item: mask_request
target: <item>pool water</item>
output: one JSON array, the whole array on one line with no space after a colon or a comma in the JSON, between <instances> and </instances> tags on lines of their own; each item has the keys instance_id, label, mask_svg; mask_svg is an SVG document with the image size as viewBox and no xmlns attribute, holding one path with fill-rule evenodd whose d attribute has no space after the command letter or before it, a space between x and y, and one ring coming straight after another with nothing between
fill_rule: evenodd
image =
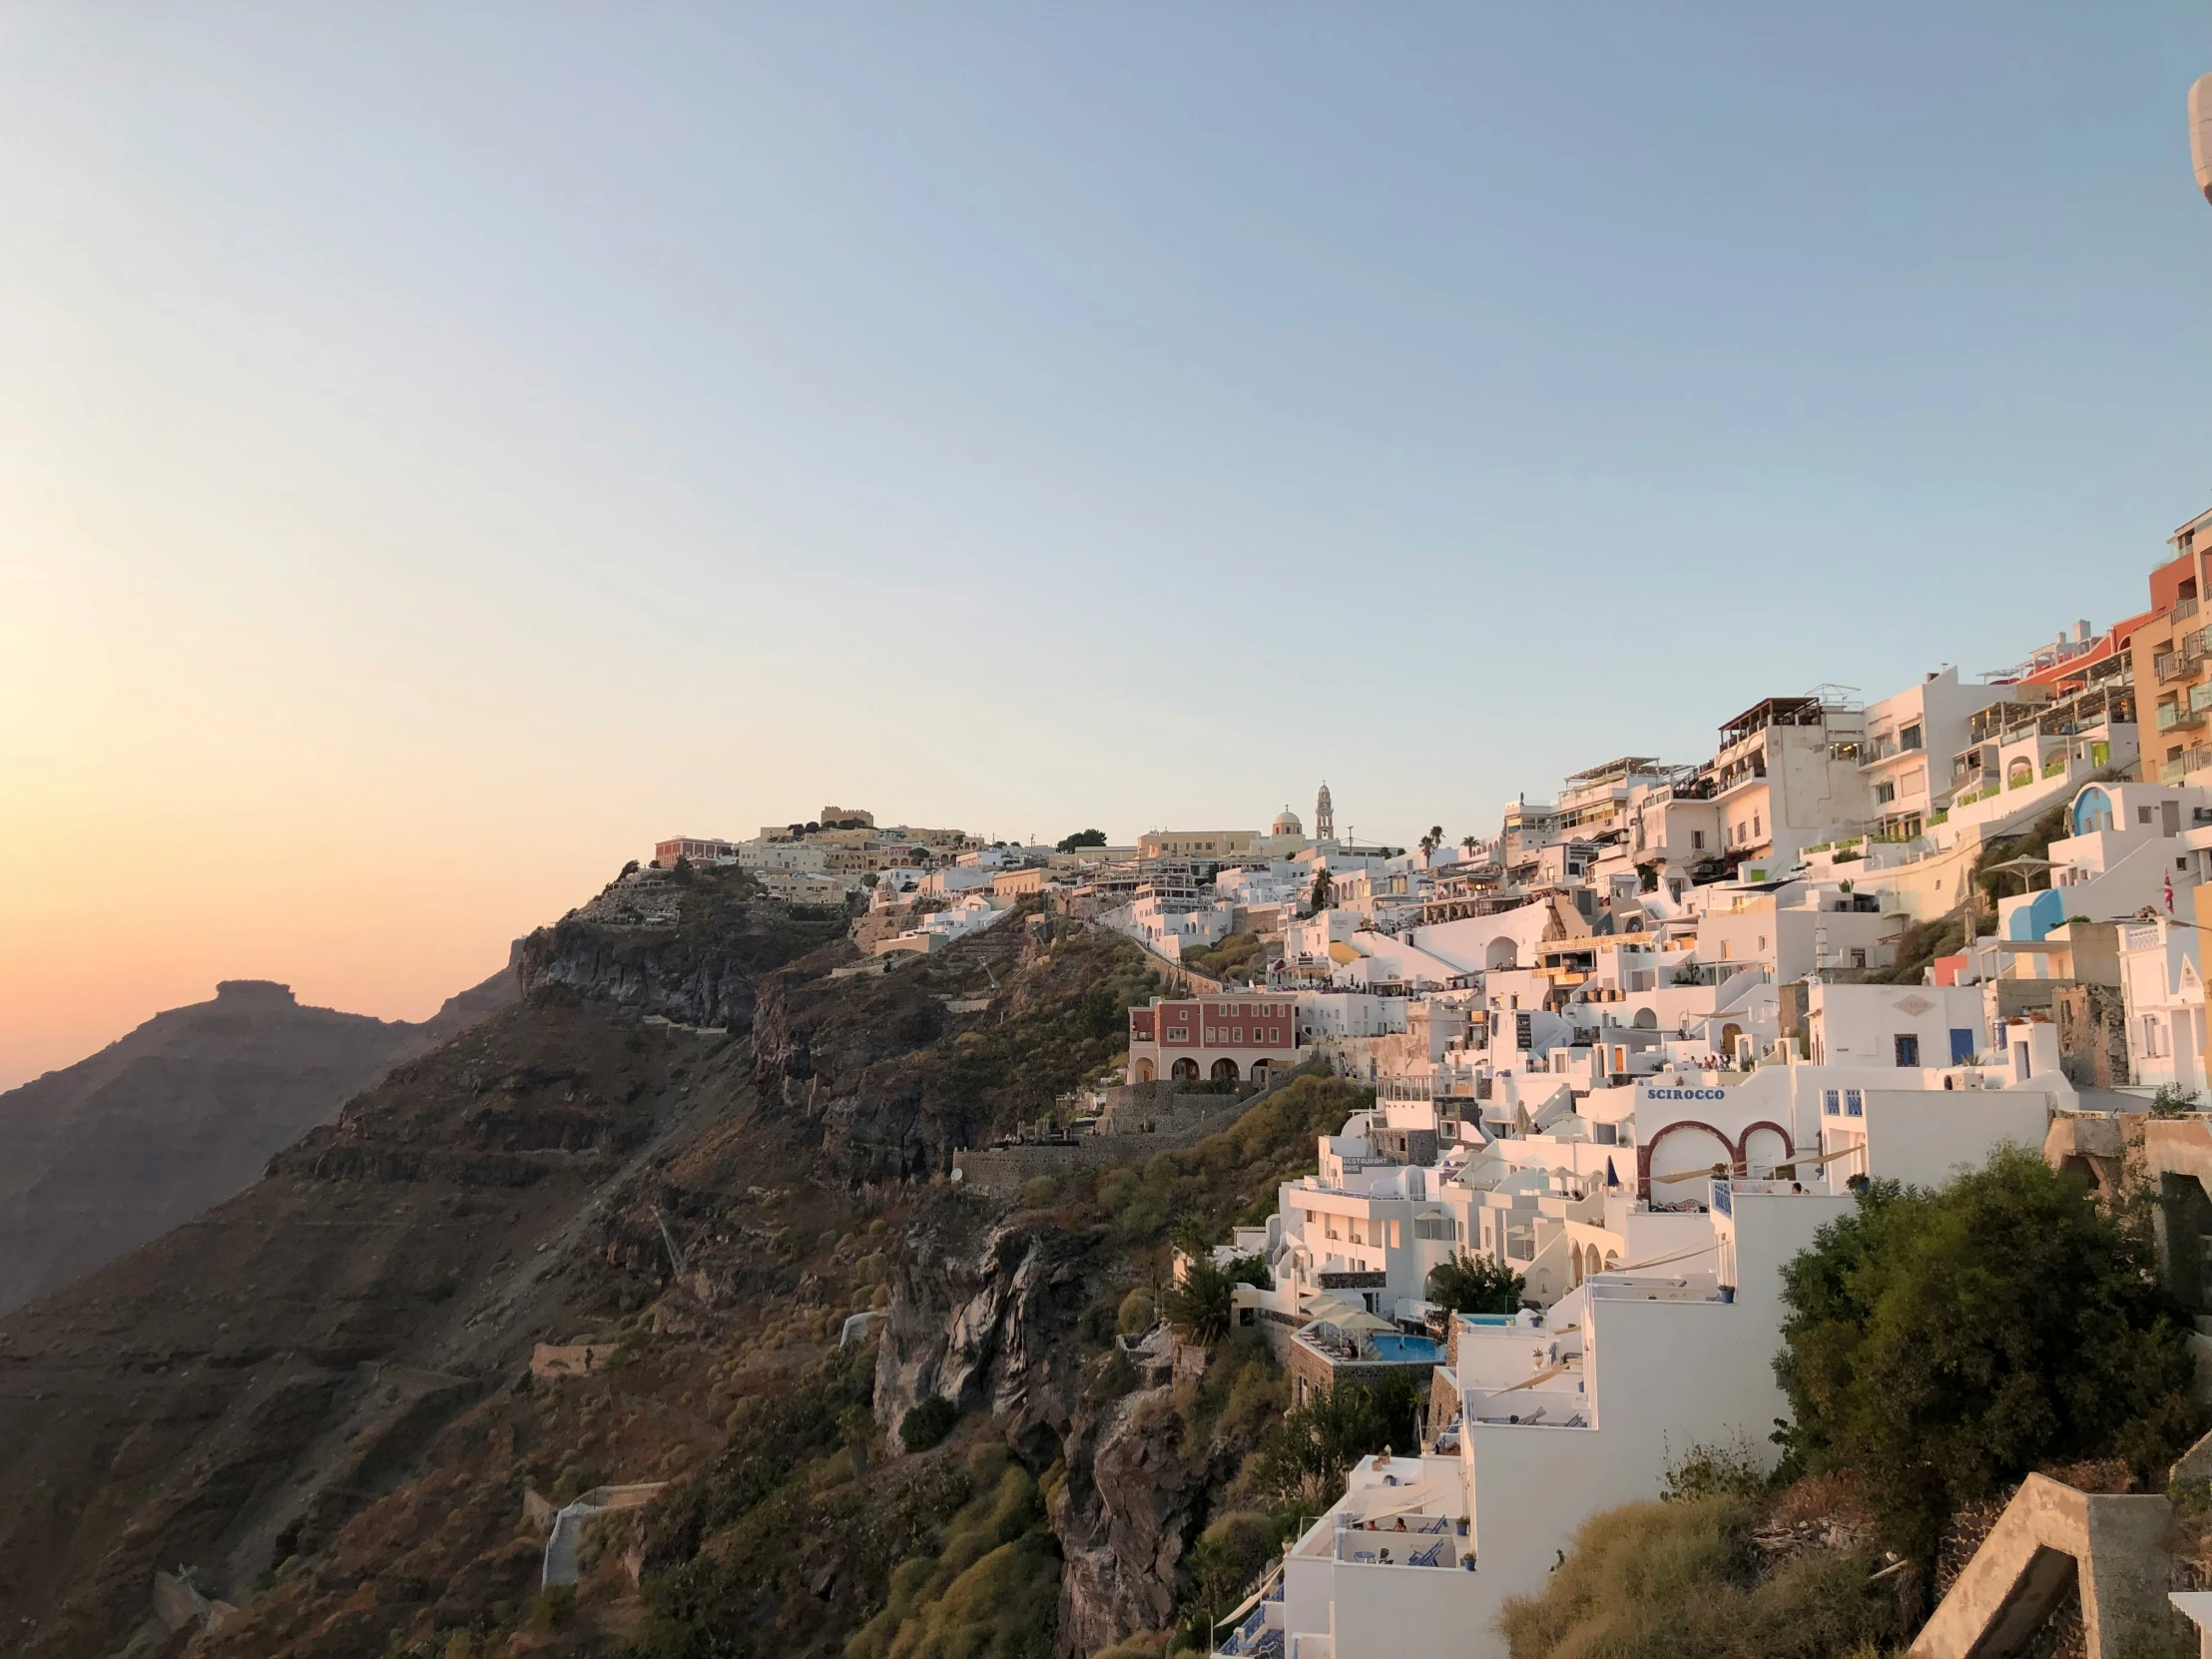
<instances>
[{"instance_id":1,"label":"pool water","mask_svg":"<svg viewBox=\"0 0 2212 1659\"><path fill-rule=\"evenodd\" d=\"M1379 1358L1384 1361L1411 1363L1434 1363L1439 1357L1439 1345L1430 1338L1401 1335L1377 1335L1372 1340Z\"/></svg>"}]
</instances>

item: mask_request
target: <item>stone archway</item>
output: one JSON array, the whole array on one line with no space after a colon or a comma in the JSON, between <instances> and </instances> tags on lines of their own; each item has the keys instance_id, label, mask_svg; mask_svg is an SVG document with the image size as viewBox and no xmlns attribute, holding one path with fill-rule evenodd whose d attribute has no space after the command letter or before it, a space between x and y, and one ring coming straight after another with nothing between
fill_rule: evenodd
<instances>
[{"instance_id":1,"label":"stone archway","mask_svg":"<svg viewBox=\"0 0 2212 1659\"><path fill-rule=\"evenodd\" d=\"M1648 1142L1637 1148L1640 1196L1648 1200L1703 1200L1704 1190L1689 1180L1653 1185L1655 1177L1710 1170L1714 1165L1733 1166L1737 1151L1730 1138L1711 1125L1694 1120L1678 1120L1660 1127Z\"/></svg>"},{"instance_id":2,"label":"stone archway","mask_svg":"<svg viewBox=\"0 0 2212 1659\"><path fill-rule=\"evenodd\" d=\"M1186 1056L1173 1062L1171 1074L1175 1080L1196 1081L1199 1076L1199 1068L1196 1059Z\"/></svg>"},{"instance_id":3,"label":"stone archway","mask_svg":"<svg viewBox=\"0 0 2212 1659\"><path fill-rule=\"evenodd\" d=\"M1214 1061L1211 1074L1214 1081L1220 1082L1224 1081L1233 1082L1239 1079L1239 1071L1237 1063L1233 1058L1224 1057Z\"/></svg>"},{"instance_id":4,"label":"stone archway","mask_svg":"<svg viewBox=\"0 0 2212 1659\"><path fill-rule=\"evenodd\" d=\"M1156 1080L1156 1072L1154 1062L1148 1058L1140 1058L1135 1063L1135 1081L1139 1083L1150 1083Z\"/></svg>"}]
</instances>

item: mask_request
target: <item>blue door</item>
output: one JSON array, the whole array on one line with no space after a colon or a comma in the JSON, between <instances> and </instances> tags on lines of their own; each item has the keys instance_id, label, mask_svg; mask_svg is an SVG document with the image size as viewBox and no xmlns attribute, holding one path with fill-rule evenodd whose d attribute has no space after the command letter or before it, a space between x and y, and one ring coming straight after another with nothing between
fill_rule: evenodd
<instances>
[{"instance_id":1,"label":"blue door","mask_svg":"<svg viewBox=\"0 0 2212 1659\"><path fill-rule=\"evenodd\" d=\"M1976 1050L1973 1030L1966 1028L1951 1028L1949 1034L1950 1060L1952 1064L1960 1064L1970 1059Z\"/></svg>"}]
</instances>

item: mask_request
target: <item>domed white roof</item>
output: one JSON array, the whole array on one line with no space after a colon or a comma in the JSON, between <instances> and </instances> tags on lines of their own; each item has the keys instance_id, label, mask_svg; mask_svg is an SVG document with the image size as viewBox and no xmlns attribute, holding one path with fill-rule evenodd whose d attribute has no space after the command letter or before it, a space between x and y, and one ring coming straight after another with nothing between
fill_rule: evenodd
<instances>
[{"instance_id":1,"label":"domed white roof","mask_svg":"<svg viewBox=\"0 0 2212 1659\"><path fill-rule=\"evenodd\" d=\"M1302 835L1304 831L1301 820L1286 806L1283 812L1276 817L1271 828L1271 834L1279 836L1292 835Z\"/></svg>"}]
</instances>

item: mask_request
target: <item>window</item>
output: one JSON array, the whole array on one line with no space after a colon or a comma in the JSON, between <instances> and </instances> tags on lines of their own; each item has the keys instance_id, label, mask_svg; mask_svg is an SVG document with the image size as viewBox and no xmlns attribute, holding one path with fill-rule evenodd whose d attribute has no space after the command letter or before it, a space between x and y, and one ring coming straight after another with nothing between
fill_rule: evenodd
<instances>
[{"instance_id":1,"label":"window","mask_svg":"<svg viewBox=\"0 0 2212 1659\"><path fill-rule=\"evenodd\" d=\"M1868 964L1867 951L1863 948L1852 948L1849 953L1850 966L1855 969L1864 969Z\"/></svg>"},{"instance_id":2,"label":"window","mask_svg":"<svg viewBox=\"0 0 2212 1659\"><path fill-rule=\"evenodd\" d=\"M1921 1064L1920 1039L1917 1033L1902 1033L1896 1035L1894 1040L1896 1063L1899 1067L1917 1067Z\"/></svg>"},{"instance_id":3,"label":"window","mask_svg":"<svg viewBox=\"0 0 2212 1659\"><path fill-rule=\"evenodd\" d=\"M1828 1116L1841 1116L1841 1107L1840 1090L1830 1089L1824 1092L1824 1114Z\"/></svg>"},{"instance_id":4,"label":"window","mask_svg":"<svg viewBox=\"0 0 2212 1659\"><path fill-rule=\"evenodd\" d=\"M1875 786L1874 797L1877 804L1887 805L1895 801L1897 791L1895 785L1889 782L1885 782Z\"/></svg>"},{"instance_id":5,"label":"window","mask_svg":"<svg viewBox=\"0 0 2212 1659\"><path fill-rule=\"evenodd\" d=\"M1755 838L1763 833L1761 817L1755 814L1752 824L1752 833Z\"/></svg>"},{"instance_id":6,"label":"window","mask_svg":"<svg viewBox=\"0 0 2212 1659\"><path fill-rule=\"evenodd\" d=\"M1900 751L1916 751L1924 748L1923 727L1917 724L1903 728L1900 738Z\"/></svg>"},{"instance_id":7,"label":"window","mask_svg":"<svg viewBox=\"0 0 2212 1659\"><path fill-rule=\"evenodd\" d=\"M1423 1240L1457 1242L1458 1231L1456 1222L1448 1217L1416 1218L1413 1224L1413 1236L1416 1241Z\"/></svg>"},{"instance_id":8,"label":"window","mask_svg":"<svg viewBox=\"0 0 2212 1659\"><path fill-rule=\"evenodd\" d=\"M1848 1088L1845 1092L1845 1116L1850 1117L1863 1117L1864 1111L1862 1091Z\"/></svg>"},{"instance_id":9,"label":"window","mask_svg":"<svg viewBox=\"0 0 2212 1659\"><path fill-rule=\"evenodd\" d=\"M2138 811L2138 824L2147 825L2152 822L2152 809L2148 806L2139 806Z\"/></svg>"},{"instance_id":10,"label":"window","mask_svg":"<svg viewBox=\"0 0 2212 1659\"><path fill-rule=\"evenodd\" d=\"M1398 1220L1393 1219L1388 1222L1389 1236L1388 1240L1390 1248L1399 1248L1401 1243L1400 1224Z\"/></svg>"},{"instance_id":11,"label":"window","mask_svg":"<svg viewBox=\"0 0 2212 1659\"><path fill-rule=\"evenodd\" d=\"M1705 839L1703 830L1692 830L1691 835L1691 842L1693 850L1704 850Z\"/></svg>"}]
</instances>

